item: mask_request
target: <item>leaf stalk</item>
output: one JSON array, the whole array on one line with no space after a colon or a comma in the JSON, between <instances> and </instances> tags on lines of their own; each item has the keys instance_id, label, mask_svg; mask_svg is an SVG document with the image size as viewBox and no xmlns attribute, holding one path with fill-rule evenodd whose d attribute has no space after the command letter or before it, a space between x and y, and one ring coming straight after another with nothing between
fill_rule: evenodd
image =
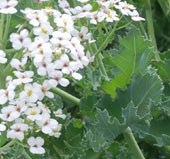
<instances>
[{"instance_id":1,"label":"leaf stalk","mask_svg":"<svg viewBox=\"0 0 170 159\"><path fill-rule=\"evenodd\" d=\"M145 156L144 158L143 154L138 145L132 132L131 128L128 127L128 129L127 127L123 133L124 136L131 149L131 150L133 153L136 159L145 159Z\"/></svg>"},{"instance_id":2,"label":"leaf stalk","mask_svg":"<svg viewBox=\"0 0 170 159\"><path fill-rule=\"evenodd\" d=\"M7 144L0 148L0 152L4 151L5 150L16 143L17 141L17 139L14 139L12 140Z\"/></svg>"},{"instance_id":3,"label":"leaf stalk","mask_svg":"<svg viewBox=\"0 0 170 159\"><path fill-rule=\"evenodd\" d=\"M156 41L154 28L153 23L152 13L150 0L146 0L144 1L146 16L147 24L148 32L150 36L152 43L153 47L154 45L155 57L157 61L161 61L159 54L159 51L158 50Z\"/></svg>"},{"instance_id":4,"label":"leaf stalk","mask_svg":"<svg viewBox=\"0 0 170 159\"><path fill-rule=\"evenodd\" d=\"M80 99L79 99L68 93L58 88L52 88L51 91L56 94L71 102L77 105L80 105Z\"/></svg>"}]
</instances>

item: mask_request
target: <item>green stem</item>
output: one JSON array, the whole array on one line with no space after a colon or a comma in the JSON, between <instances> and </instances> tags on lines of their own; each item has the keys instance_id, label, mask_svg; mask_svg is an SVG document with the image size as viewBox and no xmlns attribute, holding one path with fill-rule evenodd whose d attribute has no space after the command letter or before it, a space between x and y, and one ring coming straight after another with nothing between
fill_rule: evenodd
<instances>
[{"instance_id":1,"label":"green stem","mask_svg":"<svg viewBox=\"0 0 170 159\"><path fill-rule=\"evenodd\" d=\"M94 56L95 56L99 65L100 70L103 75L104 76L106 77L104 78L108 78L108 76L103 63L102 61L102 57L101 52L104 48L105 50L105 48L113 37L114 37L114 34L116 30L117 26L119 22L120 21L116 21L116 22L112 30L109 35L108 35L106 39L99 48L100 49L97 49L97 50ZM94 47L98 48L96 46Z\"/></svg>"},{"instance_id":2,"label":"green stem","mask_svg":"<svg viewBox=\"0 0 170 159\"><path fill-rule=\"evenodd\" d=\"M6 47L7 41L9 30L11 18L11 14L10 16L8 13L5 27L5 30L3 38L4 48Z\"/></svg>"},{"instance_id":3,"label":"green stem","mask_svg":"<svg viewBox=\"0 0 170 159\"><path fill-rule=\"evenodd\" d=\"M149 34L152 42L152 44L154 47L155 53L155 57L157 61L161 61L159 54L159 52L157 46L155 35L154 29L152 16L151 5L150 0L144 0L145 8L146 12L146 16L148 31Z\"/></svg>"},{"instance_id":4,"label":"green stem","mask_svg":"<svg viewBox=\"0 0 170 159\"><path fill-rule=\"evenodd\" d=\"M101 52L100 54L96 56L96 58L98 62L100 70L103 75L104 76L106 77L104 78L108 78L108 76L103 63L102 61L102 57Z\"/></svg>"},{"instance_id":5,"label":"green stem","mask_svg":"<svg viewBox=\"0 0 170 159\"><path fill-rule=\"evenodd\" d=\"M116 29L116 30L120 30L126 27L132 23L134 21L130 21L130 22Z\"/></svg>"},{"instance_id":6,"label":"green stem","mask_svg":"<svg viewBox=\"0 0 170 159\"><path fill-rule=\"evenodd\" d=\"M120 20L118 22L117 20L112 30L105 40L101 45L95 54L96 57L104 48L105 50L105 48L113 37L116 30L118 24Z\"/></svg>"},{"instance_id":7,"label":"green stem","mask_svg":"<svg viewBox=\"0 0 170 159\"><path fill-rule=\"evenodd\" d=\"M15 49L7 49L6 48L5 53L14 53L18 51Z\"/></svg>"},{"instance_id":8,"label":"green stem","mask_svg":"<svg viewBox=\"0 0 170 159\"><path fill-rule=\"evenodd\" d=\"M32 159L25 150L25 148L22 152L22 154L25 158L26 159Z\"/></svg>"},{"instance_id":9,"label":"green stem","mask_svg":"<svg viewBox=\"0 0 170 159\"><path fill-rule=\"evenodd\" d=\"M130 128L128 127L123 133L124 136L131 149L131 150L133 153L136 159L145 159L145 156L144 158L143 154L140 149L138 145L132 132Z\"/></svg>"},{"instance_id":10,"label":"green stem","mask_svg":"<svg viewBox=\"0 0 170 159\"><path fill-rule=\"evenodd\" d=\"M139 21L139 23L140 29L144 36L148 39L148 36L145 30L145 28L142 21Z\"/></svg>"},{"instance_id":11,"label":"green stem","mask_svg":"<svg viewBox=\"0 0 170 159\"><path fill-rule=\"evenodd\" d=\"M51 91L56 94L57 94L62 97L77 105L81 104L80 103L80 99L79 99L64 91L58 88L52 88Z\"/></svg>"},{"instance_id":12,"label":"green stem","mask_svg":"<svg viewBox=\"0 0 170 159\"><path fill-rule=\"evenodd\" d=\"M7 144L4 146L0 148L0 152L4 151L5 150L9 147L13 145L17 142L17 139L14 139L12 140Z\"/></svg>"},{"instance_id":13,"label":"green stem","mask_svg":"<svg viewBox=\"0 0 170 159\"><path fill-rule=\"evenodd\" d=\"M170 41L170 37L167 36L163 34L160 35L167 40L169 43Z\"/></svg>"},{"instance_id":14,"label":"green stem","mask_svg":"<svg viewBox=\"0 0 170 159\"><path fill-rule=\"evenodd\" d=\"M5 89L6 87L6 78L4 74L3 64L2 66L0 63L0 71L1 69L0 74L0 89Z\"/></svg>"},{"instance_id":15,"label":"green stem","mask_svg":"<svg viewBox=\"0 0 170 159\"><path fill-rule=\"evenodd\" d=\"M3 37L3 31L4 27L5 15L3 14L1 14L1 18L0 29L0 41L2 41Z\"/></svg>"}]
</instances>

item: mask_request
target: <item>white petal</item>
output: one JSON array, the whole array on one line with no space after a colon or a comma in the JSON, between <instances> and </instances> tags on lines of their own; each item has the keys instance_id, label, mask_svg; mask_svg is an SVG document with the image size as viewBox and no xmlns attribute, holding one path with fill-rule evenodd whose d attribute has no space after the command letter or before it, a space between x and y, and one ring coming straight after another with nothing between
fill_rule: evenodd
<instances>
[{"instance_id":1,"label":"white petal","mask_svg":"<svg viewBox=\"0 0 170 159\"><path fill-rule=\"evenodd\" d=\"M69 80L65 79L66 78L62 78L59 80L59 84L64 87L65 87L69 85Z\"/></svg>"}]
</instances>

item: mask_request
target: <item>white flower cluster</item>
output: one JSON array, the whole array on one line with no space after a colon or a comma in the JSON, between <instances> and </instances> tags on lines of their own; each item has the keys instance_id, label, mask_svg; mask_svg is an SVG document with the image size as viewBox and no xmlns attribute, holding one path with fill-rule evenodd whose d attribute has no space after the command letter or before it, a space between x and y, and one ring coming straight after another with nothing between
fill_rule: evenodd
<instances>
[{"instance_id":1,"label":"white flower cluster","mask_svg":"<svg viewBox=\"0 0 170 159\"><path fill-rule=\"evenodd\" d=\"M52 113L43 103L43 100L45 96L49 98L54 98L54 94L50 90L50 89L59 85L65 87L69 85L69 81L65 76L70 76L78 80L80 80L83 76L76 71L87 66L90 60L88 56L85 55L85 49L82 43L83 40L91 39L91 37L86 26L80 27L80 31L74 29L74 22L69 14L63 14L56 10L50 9L36 10L26 9L22 11L32 26L33 33L32 37L27 29L23 29L18 33L12 33L10 36L10 41L13 47L16 51L23 52L20 59L13 58L10 63L14 70L13 73L13 77L8 75L7 80L6 89L0 89L0 105L4 105L1 110L0 117L4 122L0 124L0 131L5 131L6 127L5 125L10 125L7 131L7 138L16 138L21 141L24 140L26 132L33 131L40 131L45 134L58 138L61 134L60 132L62 125L55 119L51 118L51 113L57 118L65 119L66 117L60 109ZM28 143L30 146L30 152L37 154L41 154L46 151L41 147L45 141L41 137L35 138L32 137L28 139ZM0 63L5 64L7 61L5 51L0 50ZM54 17L54 23L53 26L49 20L49 16ZM30 67L26 64L31 61L32 65ZM30 70L32 66L34 70Z\"/></svg>"},{"instance_id":2,"label":"white flower cluster","mask_svg":"<svg viewBox=\"0 0 170 159\"><path fill-rule=\"evenodd\" d=\"M120 20L119 19L118 14L121 13L121 14L126 16L130 16L132 20L136 21L140 21L145 19L141 17L140 18L139 14L136 9L133 5L129 4L125 1L117 0L98 0L94 1L98 4L99 7L98 10L94 11L92 11L93 8L91 4L89 3L84 3L89 1L90 0L78 0L79 2L83 3L85 4L83 5L74 7L76 8L71 8L69 4L66 0L59 0L59 5L63 10L66 13L70 15L75 19L86 18L90 18L90 23L92 24L96 24L105 20L107 22L111 22ZM117 13L118 12L120 13Z\"/></svg>"},{"instance_id":3,"label":"white flower cluster","mask_svg":"<svg viewBox=\"0 0 170 159\"><path fill-rule=\"evenodd\" d=\"M13 14L17 12L17 9L16 11L15 7L18 3L18 0L8 0L10 1L6 0L0 0L0 13L7 14Z\"/></svg>"},{"instance_id":4,"label":"white flower cluster","mask_svg":"<svg viewBox=\"0 0 170 159\"><path fill-rule=\"evenodd\" d=\"M59 5L64 13L64 14L57 10L49 8L38 10L27 8L21 11L29 22L30 26L29 28L33 28L31 32L23 26L19 26L17 33L12 33L9 40L12 44L13 49L17 50L17 54L21 54L20 58L13 58L9 63L14 70L11 76L6 77L6 89L0 89L0 105L3 105L0 115L0 119L4 122L0 122L0 132L7 130L7 138L16 138L22 142L26 136L28 138L27 142L30 147L30 151L35 154L41 154L45 153L45 149L41 146L44 144L44 140L40 137L29 137L29 131L38 133L40 131L45 134L58 138L61 134L62 125L56 120L59 118L65 119L66 117L60 109L52 113L43 102L44 96L50 99L54 98L54 94L49 90L59 85L64 87L68 86L70 82L69 79L71 77L77 80L81 80L82 76L78 71L88 65L93 59L86 51L84 44L94 42L91 38L91 34L86 26L75 26L77 18L90 18L90 23L95 24L104 21L111 22L119 20L118 15L114 9L118 10L124 15L130 16L134 21L143 20L139 15L135 7L119 0L111 0L107 1L103 0L96 0L99 6L99 10L91 12L92 8L91 4L87 3L89 0L77 0L85 5L70 8L69 3L65 0L59 0ZM19 3L15 0L0 0L0 13L7 14L11 14L16 13L16 9L14 7ZM6 53L2 50L0 50L0 64L3 64L7 63ZM36 1L39 2L48 1L46 0ZM52 118L53 114L56 118L56 119Z\"/></svg>"}]
</instances>

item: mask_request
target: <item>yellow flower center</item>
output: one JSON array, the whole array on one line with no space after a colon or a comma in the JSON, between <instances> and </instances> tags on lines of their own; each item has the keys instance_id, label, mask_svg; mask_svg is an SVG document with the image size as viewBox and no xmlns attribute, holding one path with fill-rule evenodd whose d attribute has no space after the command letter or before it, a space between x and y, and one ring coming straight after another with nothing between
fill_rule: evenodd
<instances>
[{"instance_id":1,"label":"yellow flower center","mask_svg":"<svg viewBox=\"0 0 170 159\"><path fill-rule=\"evenodd\" d=\"M50 6L46 6L45 9L52 9L52 7Z\"/></svg>"},{"instance_id":2,"label":"yellow flower center","mask_svg":"<svg viewBox=\"0 0 170 159\"><path fill-rule=\"evenodd\" d=\"M45 34L49 33L48 32L46 29L42 28L41 31Z\"/></svg>"},{"instance_id":3,"label":"yellow flower center","mask_svg":"<svg viewBox=\"0 0 170 159\"><path fill-rule=\"evenodd\" d=\"M51 130L54 132L52 133L55 133L60 132L56 129Z\"/></svg>"},{"instance_id":4,"label":"yellow flower center","mask_svg":"<svg viewBox=\"0 0 170 159\"><path fill-rule=\"evenodd\" d=\"M30 114L32 115L36 115L38 114L34 111L31 111Z\"/></svg>"},{"instance_id":5,"label":"yellow flower center","mask_svg":"<svg viewBox=\"0 0 170 159\"><path fill-rule=\"evenodd\" d=\"M32 95L33 91L32 90L28 90L27 95L30 97Z\"/></svg>"},{"instance_id":6,"label":"yellow flower center","mask_svg":"<svg viewBox=\"0 0 170 159\"><path fill-rule=\"evenodd\" d=\"M112 18L112 15L109 13L107 14L109 18Z\"/></svg>"}]
</instances>

